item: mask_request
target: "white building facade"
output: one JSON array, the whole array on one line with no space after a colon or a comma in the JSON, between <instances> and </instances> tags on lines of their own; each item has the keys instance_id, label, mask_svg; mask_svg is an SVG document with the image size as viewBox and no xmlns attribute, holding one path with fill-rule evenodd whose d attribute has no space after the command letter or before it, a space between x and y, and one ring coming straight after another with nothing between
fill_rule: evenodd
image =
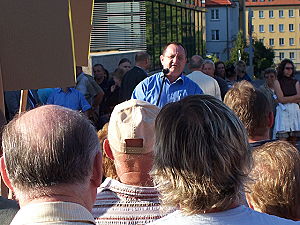
<instances>
[{"instance_id":1,"label":"white building facade","mask_svg":"<svg viewBox=\"0 0 300 225\"><path fill-rule=\"evenodd\" d=\"M205 6L206 8L206 51L207 55L214 55L223 61L229 60L230 54L230 49L231 49L239 31L239 2L232 0L206 0Z\"/></svg>"}]
</instances>

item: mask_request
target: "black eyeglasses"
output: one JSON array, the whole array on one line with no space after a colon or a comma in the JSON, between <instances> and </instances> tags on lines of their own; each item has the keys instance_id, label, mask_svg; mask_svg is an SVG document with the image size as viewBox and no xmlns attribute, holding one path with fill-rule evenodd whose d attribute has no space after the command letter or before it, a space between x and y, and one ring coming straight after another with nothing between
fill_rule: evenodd
<instances>
[{"instance_id":1,"label":"black eyeglasses","mask_svg":"<svg viewBox=\"0 0 300 225\"><path fill-rule=\"evenodd\" d=\"M293 70L293 67L285 67L286 70Z\"/></svg>"}]
</instances>

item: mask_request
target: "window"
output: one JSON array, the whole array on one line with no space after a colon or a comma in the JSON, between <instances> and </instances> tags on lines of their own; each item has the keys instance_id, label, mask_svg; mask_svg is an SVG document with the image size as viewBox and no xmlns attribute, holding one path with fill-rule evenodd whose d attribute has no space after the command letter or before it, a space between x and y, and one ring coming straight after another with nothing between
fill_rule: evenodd
<instances>
[{"instance_id":1,"label":"window","mask_svg":"<svg viewBox=\"0 0 300 225\"><path fill-rule=\"evenodd\" d=\"M279 38L279 45L284 45L284 38Z\"/></svg>"},{"instance_id":2,"label":"window","mask_svg":"<svg viewBox=\"0 0 300 225\"><path fill-rule=\"evenodd\" d=\"M284 32L284 24L279 24L279 32Z\"/></svg>"},{"instance_id":3,"label":"window","mask_svg":"<svg viewBox=\"0 0 300 225\"><path fill-rule=\"evenodd\" d=\"M269 10L269 18L274 18L274 11L273 10Z\"/></svg>"},{"instance_id":4,"label":"window","mask_svg":"<svg viewBox=\"0 0 300 225\"><path fill-rule=\"evenodd\" d=\"M289 45L292 45L290 46L295 45L294 38L289 38Z\"/></svg>"},{"instance_id":5,"label":"window","mask_svg":"<svg viewBox=\"0 0 300 225\"><path fill-rule=\"evenodd\" d=\"M259 18L264 18L264 11L259 11Z\"/></svg>"},{"instance_id":6,"label":"window","mask_svg":"<svg viewBox=\"0 0 300 225\"><path fill-rule=\"evenodd\" d=\"M295 53L294 52L290 52L289 55L290 55L290 59L295 59Z\"/></svg>"},{"instance_id":7,"label":"window","mask_svg":"<svg viewBox=\"0 0 300 225\"><path fill-rule=\"evenodd\" d=\"M264 32L264 25L259 25L259 32Z\"/></svg>"},{"instance_id":8,"label":"window","mask_svg":"<svg viewBox=\"0 0 300 225\"><path fill-rule=\"evenodd\" d=\"M269 32L274 32L274 25L273 24L269 24Z\"/></svg>"},{"instance_id":9,"label":"window","mask_svg":"<svg viewBox=\"0 0 300 225\"><path fill-rule=\"evenodd\" d=\"M269 39L269 44L270 46L274 46L274 39L272 38Z\"/></svg>"},{"instance_id":10,"label":"window","mask_svg":"<svg viewBox=\"0 0 300 225\"><path fill-rule=\"evenodd\" d=\"M219 30L212 30L212 40L219 40Z\"/></svg>"},{"instance_id":11,"label":"window","mask_svg":"<svg viewBox=\"0 0 300 225\"><path fill-rule=\"evenodd\" d=\"M260 42L264 44L264 38L260 38L262 39L259 39L259 43Z\"/></svg>"},{"instance_id":12,"label":"window","mask_svg":"<svg viewBox=\"0 0 300 225\"><path fill-rule=\"evenodd\" d=\"M294 24L289 24L289 31L292 32L294 31Z\"/></svg>"},{"instance_id":13,"label":"window","mask_svg":"<svg viewBox=\"0 0 300 225\"><path fill-rule=\"evenodd\" d=\"M279 10L279 17L282 18L284 17L284 11L283 10Z\"/></svg>"},{"instance_id":14,"label":"window","mask_svg":"<svg viewBox=\"0 0 300 225\"><path fill-rule=\"evenodd\" d=\"M294 11L295 10L291 9L288 11L289 17L294 17Z\"/></svg>"},{"instance_id":15,"label":"window","mask_svg":"<svg viewBox=\"0 0 300 225\"><path fill-rule=\"evenodd\" d=\"M211 18L212 20L216 20L220 19L219 16L219 9L212 9L211 12Z\"/></svg>"},{"instance_id":16,"label":"window","mask_svg":"<svg viewBox=\"0 0 300 225\"><path fill-rule=\"evenodd\" d=\"M280 60L283 60L284 58L284 52L279 52L279 56Z\"/></svg>"}]
</instances>

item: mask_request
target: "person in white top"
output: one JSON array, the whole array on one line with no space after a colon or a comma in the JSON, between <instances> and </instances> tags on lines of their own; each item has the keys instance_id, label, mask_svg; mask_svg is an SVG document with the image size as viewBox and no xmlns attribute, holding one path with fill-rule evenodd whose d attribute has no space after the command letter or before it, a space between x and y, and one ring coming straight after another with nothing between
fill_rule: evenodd
<instances>
[{"instance_id":1,"label":"person in white top","mask_svg":"<svg viewBox=\"0 0 300 225\"><path fill-rule=\"evenodd\" d=\"M199 87L203 90L204 94L212 95L213 96L220 100L221 100L221 95L219 86L216 80L202 72L201 69L203 61L202 57L198 55L193 55L195 56L192 56L188 65L189 68L192 72L186 76L189 78L199 85Z\"/></svg>"},{"instance_id":2,"label":"person in white top","mask_svg":"<svg viewBox=\"0 0 300 225\"><path fill-rule=\"evenodd\" d=\"M246 131L242 123L233 112L223 103L210 95L194 95L185 98L178 102L171 103L162 108L156 119L155 126L155 156L154 163L151 173L153 180L161 194L163 204L179 208L180 209L150 224L202 225L267 225L274 224L281 225L300 224L300 222L293 221L258 212L240 204L244 187L244 183L249 180L248 176L252 166L252 151L249 145Z\"/></svg>"}]
</instances>

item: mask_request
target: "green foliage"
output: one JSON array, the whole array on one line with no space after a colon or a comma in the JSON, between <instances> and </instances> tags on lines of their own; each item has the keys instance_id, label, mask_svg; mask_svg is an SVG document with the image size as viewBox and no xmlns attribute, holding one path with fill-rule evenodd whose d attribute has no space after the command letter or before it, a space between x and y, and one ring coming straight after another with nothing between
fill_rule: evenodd
<instances>
[{"instance_id":1,"label":"green foliage","mask_svg":"<svg viewBox=\"0 0 300 225\"><path fill-rule=\"evenodd\" d=\"M211 55L206 55L206 58L213 61L215 63L220 60L219 59L215 54L209 54Z\"/></svg>"},{"instance_id":2,"label":"green foliage","mask_svg":"<svg viewBox=\"0 0 300 225\"><path fill-rule=\"evenodd\" d=\"M265 47L263 43L257 40L255 40L253 45L254 49L254 58L253 62L254 68L254 73L256 78L262 78L262 72L266 69L273 66L274 64L274 60L275 54L273 49Z\"/></svg>"},{"instance_id":3,"label":"green foliage","mask_svg":"<svg viewBox=\"0 0 300 225\"><path fill-rule=\"evenodd\" d=\"M243 36L243 32L241 31L239 31L239 32L236 39L234 43L234 47L231 49L230 54L230 60L228 62L229 64L233 64L239 60L239 49L241 53L241 60L245 61L246 63L248 60L248 53L244 51L247 46L246 47L246 42Z\"/></svg>"}]
</instances>

